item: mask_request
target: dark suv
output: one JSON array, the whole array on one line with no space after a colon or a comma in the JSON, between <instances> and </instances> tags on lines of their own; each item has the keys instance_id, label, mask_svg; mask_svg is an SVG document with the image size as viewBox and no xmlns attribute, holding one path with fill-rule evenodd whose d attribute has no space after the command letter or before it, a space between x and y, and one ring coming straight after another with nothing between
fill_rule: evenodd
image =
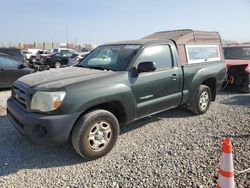
<instances>
[{"instance_id":1,"label":"dark suv","mask_svg":"<svg viewBox=\"0 0 250 188\"><path fill-rule=\"evenodd\" d=\"M24 62L25 59L20 49L16 48L0 48L0 53L8 54L8 55L16 57L18 60Z\"/></svg>"},{"instance_id":2,"label":"dark suv","mask_svg":"<svg viewBox=\"0 0 250 188\"><path fill-rule=\"evenodd\" d=\"M43 56L42 62L46 65L50 66L51 67L59 68L64 65L69 65L67 64L71 61L70 60L75 58L79 55L71 52L67 52L61 51L62 52L55 53L51 55L45 56Z\"/></svg>"},{"instance_id":3,"label":"dark suv","mask_svg":"<svg viewBox=\"0 0 250 188\"><path fill-rule=\"evenodd\" d=\"M12 85L14 81L23 76L34 72L34 69L29 68L26 64L21 61L20 62L17 58L7 54L0 53L0 89L6 88L10 88Z\"/></svg>"}]
</instances>

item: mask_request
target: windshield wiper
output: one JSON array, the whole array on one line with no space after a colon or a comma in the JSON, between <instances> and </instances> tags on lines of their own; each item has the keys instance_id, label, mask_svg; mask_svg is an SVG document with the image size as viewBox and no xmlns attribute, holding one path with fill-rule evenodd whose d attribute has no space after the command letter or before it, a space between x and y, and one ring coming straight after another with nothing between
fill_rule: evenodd
<instances>
[{"instance_id":1,"label":"windshield wiper","mask_svg":"<svg viewBox=\"0 0 250 188\"><path fill-rule=\"evenodd\" d=\"M100 70L109 71L109 70L114 71L112 69L106 68L99 66L87 66L89 67L85 67L87 68Z\"/></svg>"},{"instance_id":2,"label":"windshield wiper","mask_svg":"<svg viewBox=\"0 0 250 188\"><path fill-rule=\"evenodd\" d=\"M105 68L98 66L88 66L87 68L93 69L104 70L105 70Z\"/></svg>"},{"instance_id":3,"label":"windshield wiper","mask_svg":"<svg viewBox=\"0 0 250 188\"><path fill-rule=\"evenodd\" d=\"M95 69L99 70L110 71L108 70L113 71L112 69L106 68L99 66L84 66L80 64L75 66L84 68Z\"/></svg>"}]
</instances>

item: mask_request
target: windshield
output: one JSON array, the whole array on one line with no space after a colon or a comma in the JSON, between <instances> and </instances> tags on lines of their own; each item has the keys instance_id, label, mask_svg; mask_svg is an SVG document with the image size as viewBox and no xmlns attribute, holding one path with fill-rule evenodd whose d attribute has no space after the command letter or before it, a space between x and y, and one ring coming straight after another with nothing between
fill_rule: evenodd
<instances>
[{"instance_id":1,"label":"windshield","mask_svg":"<svg viewBox=\"0 0 250 188\"><path fill-rule=\"evenodd\" d=\"M55 53L59 51L58 49L54 49L53 48L52 53Z\"/></svg>"},{"instance_id":2,"label":"windshield","mask_svg":"<svg viewBox=\"0 0 250 188\"><path fill-rule=\"evenodd\" d=\"M231 47L229 48L224 48L224 51L225 59L235 59L250 60L250 47Z\"/></svg>"},{"instance_id":3,"label":"windshield","mask_svg":"<svg viewBox=\"0 0 250 188\"><path fill-rule=\"evenodd\" d=\"M136 54L138 50L140 47L140 45L108 45L106 46L101 46L92 51L89 55L81 61L80 66L88 68L93 68L106 70L119 71L125 71L128 65L131 60Z\"/></svg>"}]
</instances>

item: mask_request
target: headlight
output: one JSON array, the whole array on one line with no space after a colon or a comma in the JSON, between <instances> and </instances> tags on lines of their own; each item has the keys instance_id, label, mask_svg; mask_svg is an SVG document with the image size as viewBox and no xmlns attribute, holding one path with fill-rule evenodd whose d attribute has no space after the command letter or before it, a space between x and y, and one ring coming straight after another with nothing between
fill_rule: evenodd
<instances>
[{"instance_id":1,"label":"headlight","mask_svg":"<svg viewBox=\"0 0 250 188\"><path fill-rule=\"evenodd\" d=\"M58 109L61 105L65 96L66 93L62 91L54 92L48 92L38 91L33 95L31 103L31 110L38 110L44 112L52 111L53 110Z\"/></svg>"}]
</instances>

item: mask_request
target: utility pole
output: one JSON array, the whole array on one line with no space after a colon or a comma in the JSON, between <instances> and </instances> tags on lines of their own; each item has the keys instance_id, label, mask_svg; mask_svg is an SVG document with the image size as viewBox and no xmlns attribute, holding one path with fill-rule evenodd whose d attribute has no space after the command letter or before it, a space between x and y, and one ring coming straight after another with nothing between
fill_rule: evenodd
<instances>
[{"instance_id":1,"label":"utility pole","mask_svg":"<svg viewBox=\"0 0 250 188\"><path fill-rule=\"evenodd\" d=\"M68 45L68 28L66 23L66 42Z\"/></svg>"},{"instance_id":2,"label":"utility pole","mask_svg":"<svg viewBox=\"0 0 250 188\"><path fill-rule=\"evenodd\" d=\"M75 50L77 50L77 37L75 37Z\"/></svg>"}]
</instances>

